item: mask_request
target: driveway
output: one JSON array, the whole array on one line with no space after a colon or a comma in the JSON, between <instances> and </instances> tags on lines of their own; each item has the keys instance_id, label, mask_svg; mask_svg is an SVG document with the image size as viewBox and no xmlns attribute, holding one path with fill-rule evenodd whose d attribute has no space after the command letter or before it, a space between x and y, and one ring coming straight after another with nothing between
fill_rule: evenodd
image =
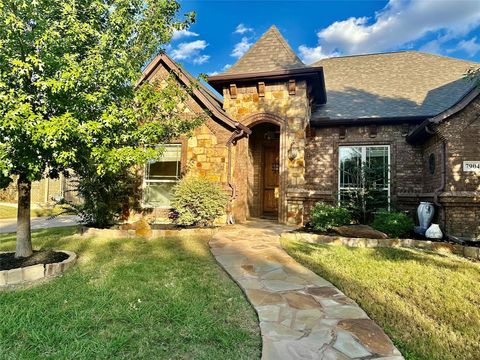
<instances>
[{"instance_id":1,"label":"driveway","mask_svg":"<svg viewBox=\"0 0 480 360\"><path fill-rule=\"evenodd\" d=\"M58 217L51 219L48 217L39 217L31 219L31 226L32 230L36 230L48 228L63 227L77 225L79 222L79 217L75 216L58 216ZM2 219L0 222L0 233L11 233L16 232L16 219Z\"/></svg>"}]
</instances>

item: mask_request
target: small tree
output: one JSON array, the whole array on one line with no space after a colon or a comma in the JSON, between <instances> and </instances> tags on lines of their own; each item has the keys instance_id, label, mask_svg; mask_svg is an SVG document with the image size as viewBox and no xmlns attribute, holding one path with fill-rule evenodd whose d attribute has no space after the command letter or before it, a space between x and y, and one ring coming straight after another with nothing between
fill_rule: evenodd
<instances>
[{"instance_id":1,"label":"small tree","mask_svg":"<svg viewBox=\"0 0 480 360\"><path fill-rule=\"evenodd\" d=\"M365 224L372 220L376 211L388 209L388 193L384 190L385 168L382 166L370 166L364 163L361 167L357 166L350 166L350 174L353 179L356 179L357 187L342 192L340 198L340 205L349 210L354 220L360 223Z\"/></svg>"},{"instance_id":2,"label":"small tree","mask_svg":"<svg viewBox=\"0 0 480 360\"><path fill-rule=\"evenodd\" d=\"M16 178L18 191L18 203L16 257L26 257L32 254L30 223L30 202L31 182L46 176L54 178L69 167L81 176L95 170L97 174L113 173L149 158L156 158L161 151L147 146L161 142L184 131L193 125L188 121L180 121L175 102L165 101L163 109L154 102L157 97L154 85L147 85L135 92L135 83L141 74L141 68L171 37L174 30L185 29L194 19L193 13L178 19L179 4L172 0L1 0L0 5L0 186L5 187Z\"/></svg>"}]
</instances>

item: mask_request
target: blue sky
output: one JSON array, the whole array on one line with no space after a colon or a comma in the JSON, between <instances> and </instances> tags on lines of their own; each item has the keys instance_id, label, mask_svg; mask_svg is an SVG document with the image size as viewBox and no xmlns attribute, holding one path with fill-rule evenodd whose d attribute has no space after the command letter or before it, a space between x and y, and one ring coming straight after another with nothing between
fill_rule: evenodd
<instances>
[{"instance_id":1,"label":"blue sky","mask_svg":"<svg viewBox=\"0 0 480 360\"><path fill-rule=\"evenodd\" d=\"M182 7L181 12L193 11L197 12L197 22L186 31L176 33L171 43L167 47L167 53L189 70L194 75L201 73L213 74L220 73L228 66L234 64L243 53L273 24L277 26L290 45L303 61L308 64L325 57L400 50L413 49L480 62L480 0L415 0L363 1L286 1L180 0Z\"/></svg>"}]
</instances>

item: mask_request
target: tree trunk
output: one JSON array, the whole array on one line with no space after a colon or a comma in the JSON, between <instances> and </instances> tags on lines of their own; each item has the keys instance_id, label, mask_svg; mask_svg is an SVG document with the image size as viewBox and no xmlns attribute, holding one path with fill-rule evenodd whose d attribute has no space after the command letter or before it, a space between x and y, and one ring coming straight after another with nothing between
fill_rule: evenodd
<instances>
[{"instance_id":1,"label":"tree trunk","mask_svg":"<svg viewBox=\"0 0 480 360\"><path fill-rule=\"evenodd\" d=\"M33 253L31 239L30 214L31 192L31 182L27 180L22 176L20 175L17 183L18 185L18 201L17 224L16 250L15 255L16 258L23 257L30 257Z\"/></svg>"}]
</instances>

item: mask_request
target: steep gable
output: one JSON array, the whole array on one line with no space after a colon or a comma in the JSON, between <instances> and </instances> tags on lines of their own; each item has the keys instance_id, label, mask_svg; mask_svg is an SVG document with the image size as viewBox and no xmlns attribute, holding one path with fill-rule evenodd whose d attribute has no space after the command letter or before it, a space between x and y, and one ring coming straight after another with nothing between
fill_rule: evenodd
<instances>
[{"instance_id":1,"label":"steep gable","mask_svg":"<svg viewBox=\"0 0 480 360\"><path fill-rule=\"evenodd\" d=\"M235 64L222 74L225 75L240 74L247 73L264 72L277 70L296 69L306 67L290 47L277 28L272 26Z\"/></svg>"}]
</instances>

